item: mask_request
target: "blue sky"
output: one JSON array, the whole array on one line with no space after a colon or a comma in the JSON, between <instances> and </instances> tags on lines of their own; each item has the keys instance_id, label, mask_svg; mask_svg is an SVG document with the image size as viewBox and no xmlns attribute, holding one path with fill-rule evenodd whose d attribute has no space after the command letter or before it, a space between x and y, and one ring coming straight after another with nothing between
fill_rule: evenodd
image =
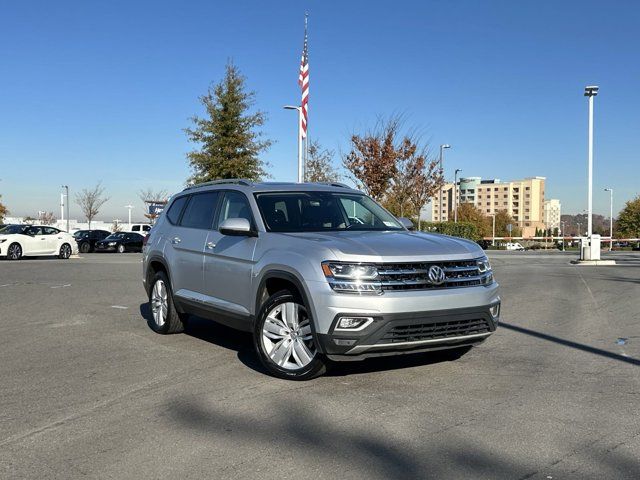
<instances>
[{"instance_id":1,"label":"blue sky","mask_svg":"<svg viewBox=\"0 0 640 480\"><path fill-rule=\"evenodd\" d=\"M565 213L580 213L586 206L586 141L587 103L582 94L585 84L600 84L600 94L596 99L594 211L608 214L607 185L615 188L615 211L640 191L638 170L640 146L640 65L637 48L640 43L640 6L639 2L549 1L527 2L502 1L334 2L326 1L230 2L192 1L81 1L4 2L0 22L0 193L13 214L24 215L47 209L58 213L60 185L69 184L73 192L101 181L111 197L99 219L127 218L124 205L132 202L142 211L136 192L145 187L179 190L190 173L184 155L192 148L183 132L193 114L201 112L197 97L222 76L226 61L231 58L248 78L248 86L257 92L257 107L269 113L264 133L277 142L263 158L271 163L274 180L294 181L296 169L295 113L280 107L299 101L297 78L305 9L310 12L310 135L338 153L348 149L348 136L373 124L377 116L402 112L408 125L418 129L436 152L438 144L451 143L445 160L448 177L459 167L465 175L507 180L539 175L547 177L547 197L561 199ZM78 208L72 204L72 217L80 217Z\"/></svg>"}]
</instances>

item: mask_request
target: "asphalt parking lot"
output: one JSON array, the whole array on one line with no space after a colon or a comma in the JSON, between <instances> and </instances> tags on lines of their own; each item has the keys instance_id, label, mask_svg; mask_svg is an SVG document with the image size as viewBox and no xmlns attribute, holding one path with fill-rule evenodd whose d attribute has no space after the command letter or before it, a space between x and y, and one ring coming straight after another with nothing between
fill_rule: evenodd
<instances>
[{"instance_id":1,"label":"asphalt parking lot","mask_svg":"<svg viewBox=\"0 0 640 480\"><path fill-rule=\"evenodd\" d=\"M0 263L0 479L137 478L484 478L543 479L575 478L640 479L640 254L614 254L618 267L579 267L568 264L574 254L525 252L500 252L490 255L503 296L502 327L488 341L454 362L439 354L422 354L339 365L324 377L305 383L277 380L266 375L254 356L249 336L197 318L184 335L159 336L148 328L139 254L87 255L69 261L36 259Z\"/></svg>"}]
</instances>

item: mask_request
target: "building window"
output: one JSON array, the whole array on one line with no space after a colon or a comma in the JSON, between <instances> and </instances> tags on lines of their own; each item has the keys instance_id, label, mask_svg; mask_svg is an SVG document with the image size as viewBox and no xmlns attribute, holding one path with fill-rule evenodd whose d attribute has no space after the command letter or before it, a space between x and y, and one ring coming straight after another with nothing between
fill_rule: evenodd
<instances>
[{"instance_id":1,"label":"building window","mask_svg":"<svg viewBox=\"0 0 640 480\"><path fill-rule=\"evenodd\" d=\"M526 187L525 190L528 191L530 190L530 187Z\"/></svg>"}]
</instances>

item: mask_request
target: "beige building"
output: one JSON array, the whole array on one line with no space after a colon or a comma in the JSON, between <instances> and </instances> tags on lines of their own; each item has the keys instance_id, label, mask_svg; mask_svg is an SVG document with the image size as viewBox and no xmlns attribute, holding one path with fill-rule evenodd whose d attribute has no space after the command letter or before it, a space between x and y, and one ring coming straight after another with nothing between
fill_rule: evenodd
<instances>
[{"instance_id":1,"label":"beige building","mask_svg":"<svg viewBox=\"0 0 640 480\"><path fill-rule=\"evenodd\" d=\"M560 229L561 217L561 205L559 199L549 199L544 202L544 221L546 229Z\"/></svg>"},{"instance_id":2,"label":"beige building","mask_svg":"<svg viewBox=\"0 0 640 480\"><path fill-rule=\"evenodd\" d=\"M521 229L524 236L534 236L536 228L545 228L544 213L544 201L545 177L532 177L514 181L504 182L497 179L483 180L479 177L460 178L456 194L459 203L472 203L486 215L491 216L501 210L505 210L510 214ZM452 214L454 207L454 185L450 183L443 187L443 199L441 207L438 194L432 198L432 221L447 221Z\"/></svg>"}]
</instances>

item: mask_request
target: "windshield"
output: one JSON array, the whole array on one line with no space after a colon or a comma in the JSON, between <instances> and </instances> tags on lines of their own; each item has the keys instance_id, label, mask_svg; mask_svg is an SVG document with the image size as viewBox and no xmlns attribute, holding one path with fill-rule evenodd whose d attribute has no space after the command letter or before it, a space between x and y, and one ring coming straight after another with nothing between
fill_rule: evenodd
<instances>
[{"instance_id":1,"label":"windshield","mask_svg":"<svg viewBox=\"0 0 640 480\"><path fill-rule=\"evenodd\" d=\"M6 235L13 234L20 234L25 232L29 227L28 225L5 225L7 226L0 227L0 234Z\"/></svg>"},{"instance_id":2,"label":"windshield","mask_svg":"<svg viewBox=\"0 0 640 480\"><path fill-rule=\"evenodd\" d=\"M267 230L273 232L341 231L347 230L370 231L403 230L402 225L390 214L366 195L348 193L326 192L279 192L256 194L258 206Z\"/></svg>"},{"instance_id":3,"label":"windshield","mask_svg":"<svg viewBox=\"0 0 640 480\"><path fill-rule=\"evenodd\" d=\"M119 233L114 233L105 238L105 240L117 240L122 239L125 237L125 233L117 232Z\"/></svg>"}]
</instances>

